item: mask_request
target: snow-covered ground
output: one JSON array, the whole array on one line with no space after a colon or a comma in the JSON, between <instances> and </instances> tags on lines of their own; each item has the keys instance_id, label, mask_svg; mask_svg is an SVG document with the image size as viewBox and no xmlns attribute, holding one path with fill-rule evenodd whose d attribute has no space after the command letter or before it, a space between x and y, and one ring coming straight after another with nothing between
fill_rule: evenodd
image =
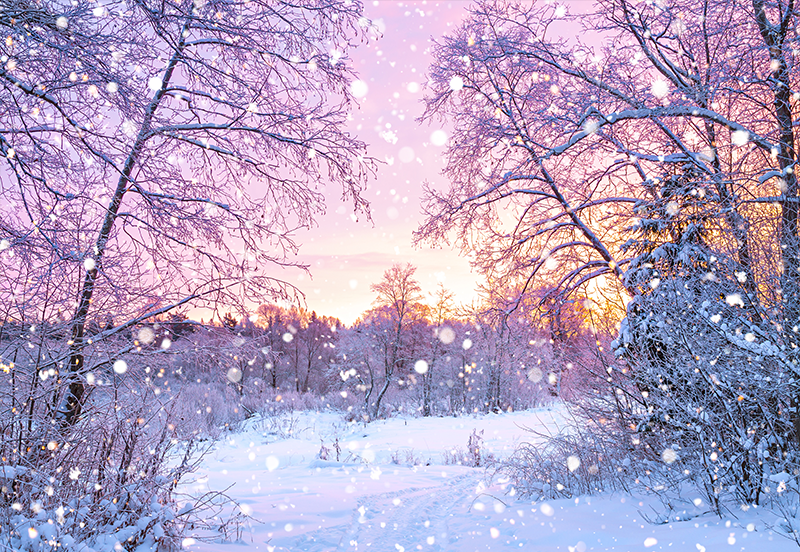
<instances>
[{"instance_id":1,"label":"snow-covered ground","mask_svg":"<svg viewBox=\"0 0 800 552\"><path fill-rule=\"evenodd\" d=\"M724 520L699 508L660 526L646 522L665 510L658 499L616 494L537 503L511 495L507 480L484 469L451 464L466 451L470 434L483 431L483 455L508 456L520 441L534 441L526 426L550 434L568 426L563 411L556 408L485 416L454 418L396 418L368 424L346 422L336 413L297 413L277 419L251 419L244 429L219 441L184 488L195 493L225 489L253 519L238 542L214 543L186 541L186 548L194 552L231 551L363 551L378 552L508 550L577 552L659 550L712 552L743 550L751 552L797 550L797 545L769 528L778 521L774 513L752 507Z\"/></svg>"}]
</instances>

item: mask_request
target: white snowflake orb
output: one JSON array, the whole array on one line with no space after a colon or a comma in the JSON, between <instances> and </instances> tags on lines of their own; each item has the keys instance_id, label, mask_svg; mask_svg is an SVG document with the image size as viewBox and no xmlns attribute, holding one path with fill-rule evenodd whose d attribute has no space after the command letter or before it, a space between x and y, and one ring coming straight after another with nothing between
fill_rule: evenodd
<instances>
[{"instance_id":1,"label":"white snowflake orb","mask_svg":"<svg viewBox=\"0 0 800 552\"><path fill-rule=\"evenodd\" d=\"M153 330L149 327L144 327L139 330L138 335L138 339L141 343L148 344L152 343L155 338L155 334Z\"/></svg>"},{"instance_id":2,"label":"white snowflake orb","mask_svg":"<svg viewBox=\"0 0 800 552\"><path fill-rule=\"evenodd\" d=\"M161 78L157 76L153 76L148 81L148 88L152 91L157 91L161 89L163 85L163 82Z\"/></svg>"},{"instance_id":3,"label":"white snowflake orb","mask_svg":"<svg viewBox=\"0 0 800 552\"><path fill-rule=\"evenodd\" d=\"M451 344L455 340L456 334L452 328L444 326L446 327L441 328L438 333L438 337L441 342L445 344Z\"/></svg>"},{"instance_id":4,"label":"white snowflake orb","mask_svg":"<svg viewBox=\"0 0 800 552\"><path fill-rule=\"evenodd\" d=\"M594 134L599 128L599 123L593 120L589 120L584 123L582 128L585 134L590 135Z\"/></svg>"},{"instance_id":5,"label":"white snowflake orb","mask_svg":"<svg viewBox=\"0 0 800 552\"><path fill-rule=\"evenodd\" d=\"M112 82L107 83L106 88L107 92L112 93L112 94L117 92L118 90L118 83L112 81Z\"/></svg>"},{"instance_id":6,"label":"white snowflake orb","mask_svg":"<svg viewBox=\"0 0 800 552\"><path fill-rule=\"evenodd\" d=\"M464 86L464 82L462 77L456 75L451 78L449 82L449 86L451 90L456 91L460 91Z\"/></svg>"},{"instance_id":7,"label":"white snowflake orb","mask_svg":"<svg viewBox=\"0 0 800 552\"><path fill-rule=\"evenodd\" d=\"M674 463L677 459L677 453L671 448L666 448L662 453L661 457L664 462L668 464Z\"/></svg>"},{"instance_id":8,"label":"white snowflake orb","mask_svg":"<svg viewBox=\"0 0 800 552\"><path fill-rule=\"evenodd\" d=\"M748 131L744 130L735 130L731 135L731 140L734 145L738 146L742 146L746 145L749 141L750 136Z\"/></svg>"},{"instance_id":9,"label":"white snowflake orb","mask_svg":"<svg viewBox=\"0 0 800 552\"><path fill-rule=\"evenodd\" d=\"M662 79L656 79L651 85L651 93L654 97L658 99L662 99L668 95L669 91L669 86L668 82Z\"/></svg>"},{"instance_id":10,"label":"white snowflake orb","mask_svg":"<svg viewBox=\"0 0 800 552\"><path fill-rule=\"evenodd\" d=\"M472 347L473 343L471 339L468 338L463 341L462 346L463 349L466 350L470 349Z\"/></svg>"},{"instance_id":11,"label":"white snowflake orb","mask_svg":"<svg viewBox=\"0 0 800 552\"><path fill-rule=\"evenodd\" d=\"M420 90L420 86L417 82L413 81L412 81L407 84L406 88L409 93L414 94L418 93Z\"/></svg>"},{"instance_id":12,"label":"white snowflake orb","mask_svg":"<svg viewBox=\"0 0 800 552\"><path fill-rule=\"evenodd\" d=\"M679 211L679 207L678 203L674 201L671 201L667 203L666 208L666 213L670 216L675 216L677 215Z\"/></svg>"},{"instance_id":13,"label":"white snowflake orb","mask_svg":"<svg viewBox=\"0 0 800 552\"><path fill-rule=\"evenodd\" d=\"M428 372L429 368L429 367L428 363L424 360L419 360L415 362L414 369L418 374L424 374Z\"/></svg>"},{"instance_id":14,"label":"white snowflake orb","mask_svg":"<svg viewBox=\"0 0 800 552\"><path fill-rule=\"evenodd\" d=\"M737 306L744 307L744 302L740 294L733 293L735 294L730 294L726 296L726 302L731 306Z\"/></svg>"},{"instance_id":15,"label":"white snowflake orb","mask_svg":"<svg viewBox=\"0 0 800 552\"><path fill-rule=\"evenodd\" d=\"M56 26L59 30L63 30L67 29L68 25L68 20L65 16L61 16L56 19Z\"/></svg>"},{"instance_id":16,"label":"white snowflake orb","mask_svg":"<svg viewBox=\"0 0 800 552\"><path fill-rule=\"evenodd\" d=\"M410 163L415 159L415 155L414 150L410 147L407 146L400 149L398 156L401 162L406 163Z\"/></svg>"},{"instance_id":17,"label":"white snowflake orb","mask_svg":"<svg viewBox=\"0 0 800 552\"><path fill-rule=\"evenodd\" d=\"M237 383L241 381L242 377L242 371L235 367L233 367L228 370L226 375L228 380L233 383Z\"/></svg>"},{"instance_id":18,"label":"white snowflake orb","mask_svg":"<svg viewBox=\"0 0 800 552\"><path fill-rule=\"evenodd\" d=\"M354 80L350 85L350 90L354 97L359 99L363 98L367 95L368 91L368 87L367 83L361 80Z\"/></svg>"},{"instance_id":19,"label":"white snowflake orb","mask_svg":"<svg viewBox=\"0 0 800 552\"><path fill-rule=\"evenodd\" d=\"M137 131L136 124L131 121L125 121L122 125L122 129L123 133L129 137L134 137Z\"/></svg>"},{"instance_id":20,"label":"white snowflake orb","mask_svg":"<svg viewBox=\"0 0 800 552\"><path fill-rule=\"evenodd\" d=\"M527 376L529 380L535 383L539 382L543 379L544 375L542 371L537 367L533 367L528 371Z\"/></svg>"},{"instance_id":21,"label":"white snowflake orb","mask_svg":"<svg viewBox=\"0 0 800 552\"><path fill-rule=\"evenodd\" d=\"M95 269L96 267L96 262L93 258L89 257L85 259L84 260L83 264L86 271L91 271Z\"/></svg>"},{"instance_id":22,"label":"white snowflake orb","mask_svg":"<svg viewBox=\"0 0 800 552\"><path fill-rule=\"evenodd\" d=\"M572 455L574 456L569 456L567 459L567 465L569 472L573 472L579 468L580 464L580 459L576 456Z\"/></svg>"},{"instance_id":23,"label":"white snowflake orb","mask_svg":"<svg viewBox=\"0 0 800 552\"><path fill-rule=\"evenodd\" d=\"M443 130L439 129L431 133L430 138L431 143L435 146L443 146L447 143L448 139L447 133Z\"/></svg>"},{"instance_id":24,"label":"white snowflake orb","mask_svg":"<svg viewBox=\"0 0 800 552\"><path fill-rule=\"evenodd\" d=\"M113 367L113 371L117 374L121 375L127 372L128 367L126 361L121 359L114 362Z\"/></svg>"}]
</instances>

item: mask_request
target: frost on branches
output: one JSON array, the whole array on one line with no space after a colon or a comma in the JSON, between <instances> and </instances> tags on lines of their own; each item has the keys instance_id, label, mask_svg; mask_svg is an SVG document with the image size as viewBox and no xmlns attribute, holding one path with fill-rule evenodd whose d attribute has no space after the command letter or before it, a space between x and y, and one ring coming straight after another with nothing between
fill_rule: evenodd
<instances>
[{"instance_id":1,"label":"frost on branches","mask_svg":"<svg viewBox=\"0 0 800 552\"><path fill-rule=\"evenodd\" d=\"M607 390L595 397L609 406L595 419L614 420L617 436L624 436L639 453L700 484L715 501L730 496L751 504L776 491L773 479L787 472L789 486L796 484L800 425L797 414L797 329L800 322L800 256L796 136L798 88L797 9L793 2L723 1L630 2L626 0L601 0L587 14L573 15L552 3L478 1L463 24L435 44L424 120L441 118L453 121L445 172L452 184L448 190L428 189L425 222L417 232L418 240L454 239L494 281L506 278L526 282L523 291L557 287L562 298L612 286L631 298L616 346L622 360L608 367ZM560 39L563 27L584 29L577 38ZM668 463L660 456L667 449L675 454Z\"/></svg>"},{"instance_id":2,"label":"frost on branches","mask_svg":"<svg viewBox=\"0 0 800 552\"><path fill-rule=\"evenodd\" d=\"M235 306L296 294L296 290L270 275L270 267L295 265L291 231L311 225L323 208L322 182L336 186L359 214L368 212L361 192L371 166L363 157L364 145L342 130L352 101L349 51L369 35L358 2L350 0L284 2L280 0L146 2L55 2L2 2L0 56L0 191L4 208L0 232L0 296L2 300L2 456L9 475L3 482L3 500L21 509L5 509L3 535L14 549L33 549L66 536L97 548L105 537L78 518L108 520L127 549L142 541L162 548L174 543L180 523L175 516L155 521L171 493L154 478L164 470L155 442L171 443L149 423L166 399L153 390L150 379L158 370L158 355L169 351L171 339L145 340L139 335L142 323L177 308ZM149 493L135 509L153 510L148 522L126 517L134 501L127 488L135 481ZM58 521L45 531L27 526L17 517L38 515Z\"/></svg>"}]
</instances>

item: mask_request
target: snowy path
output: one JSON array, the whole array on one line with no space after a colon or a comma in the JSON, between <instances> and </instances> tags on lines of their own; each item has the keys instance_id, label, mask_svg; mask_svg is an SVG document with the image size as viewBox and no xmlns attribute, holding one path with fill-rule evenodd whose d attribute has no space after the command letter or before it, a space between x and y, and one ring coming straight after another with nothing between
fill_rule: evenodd
<instances>
[{"instance_id":1,"label":"snowy path","mask_svg":"<svg viewBox=\"0 0 800 552\"><path fill-rule=\"evenodd\" d=\"M456 537L449 534L448 519L459 514L462 506L469 503L468 497L475 487L480 476L476 474L464 474L446 480L435 487L413 488L362 497L358 502L358 506L353 512L348 524L310 532L279 547L275 550L343 551L368 549L375 552L396 552L401 549L415 550L421 535L431 551L452 550L449 544Z\"/></svg>"},{"instance_id":2,"label":"snowy path","mask_svg":"<svg viewBox=\"0 0 800 552\"><path fill-rule=\"evenodd\" d=\"M195 483L186 487L197 492L234 486L229 491L254 518L239 543L197 543L187 547L194 552L221 552L253 550L269 552L305 551L312 552L510 551L519 550L540 552L635 551L669 550L698 552L739 551L798 551L796 544L770 530L775 516L753 509L724 520L698 510L694 519L657 525L646 523L641 516L662 508L654 499L616 495L553 501L545 505L512 497L497 479L487 488L484 469L444 464L445 451L465 447L472 429L484 430L484 451L503 457L529 436L520 426L555 431L564 424L560 411L541 411L476 418L392 419L368 425L346 424L333 414L304 414L291 421L292 435L273 424L256 423L218 443L214 451L206 457ZM338 436L341 462L318 459L321 441L331 452ZM412 458L421 466L401 465Z\"/></svg>"}]
</instances>

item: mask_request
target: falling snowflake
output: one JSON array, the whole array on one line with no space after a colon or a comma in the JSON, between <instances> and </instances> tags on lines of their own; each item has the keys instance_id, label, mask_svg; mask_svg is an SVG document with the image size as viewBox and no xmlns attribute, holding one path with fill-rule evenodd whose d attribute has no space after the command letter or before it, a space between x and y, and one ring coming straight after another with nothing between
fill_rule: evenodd
<instances>
[{"instance_id":1,"label":"falling snowflake","mask_svg":"<svg viewBox=\"0 0 800 552\"><path fill-rule=\"evenodd\" d=\"M152 91L156 91L160 90L163 86L163 82L161 78L157 76L153 76L148 81L148 88Z\"/></svg>"},{"instance_id":2,"label":"falling snowflake","mask_svg":"<svg viewBox=\"0 0 800 552\"><path fill-rule=\"evenodd\" d=\"M439 129L431 133L430 138L431 143L435 146L444 146L447 142L448 138L447 133L443 130Z\"/></svg>"},{"instance_id":3,"label":"falling snowflake","mask_svg":"<svg viewBox=\"0 0 800 552\"><path fill-rule=\"evenodd\" d=\"M656 79L651 85L651 93L654 97L658 99L662 99L668 95L669 91L669 86L668 82L662 79Z\"/></svg>"},{"instance_id":4,"label":"falling snowflake","mask_svg":"<svg viewBox=\"0 0 800 552\"><path fill-rule=\"evenodd\" d=\"M368 84L361 80L354 80L350 85L350 90L355 98L363 98L367 95L368 91Z\"/></svg>"},{"instance_id":5,"label":"falling snowflake","mask_svg":"<svg viewBox=\"0 0 800 552\"><path fill-rule=\"evenodd\" d=\"M445 344L450 344L454 341L456 336L455 331L451 328L446 326L439 329L438 333L438 337L441 342Z\"/></svg>"},{"instance_id":6,"label":"falling snowflake","mask_svg":"<svg viewBox=\"0 0 800 552\"><path fill-rule=\"evenodd\" d=\"M399 152L398 156L401 162L406 163L410 163L415 159L415 155L414 150L410 147L407 146L402 148Z\"/></svg>"},{"instance_id":7,"label":"falling snowflake","mask_svg":"<svg viewBox=\"0 0 800 552\"><path fill-rule=\"evenodd\" d=\"M589 120L584 123L582 129L586 135L590 135L595 133L599 128L599 123L593 120Z\"/></svg>"},{"instance_id":8,"label":"falling snowflake","mask_svg":"<svg viewBox=\"0 0 800 552\"><path fill-rule=\"evenodd\" d=\"M735 306L744 307L744 302L740 294L734 293L735 294L730 294L726 296L726 300L727 304L731 306Z\"/></svg>"},{"instance_id":9,"label":"falling snowflake","mask_svg":"<svg viewBox=\"0 0 800 552\"><path fill-rule=\"evenodd\" d=\"M671 216L675 216L677 215L679 211L679 207L678 203L674 201L671 201L667 203L666 207L666 211L667 215Z\"/></svg>"},{"instance_id":10,"label":"falling snowflake","mask_svg":"<svg viewBox=\"0 0 800 552\"><path fill-rule=\"evenodd\" d=\"M528 371L527 376L530 381L537 383L542 380L544 375L542 371L537 367L533 367Z\"/></svg>"},{"instance_id":11,"label":"falling snowflake","mask_svg":"<svg viewBox=\"0 0 800 552\"><path fill-rule=\"evenodd\" d=\"M572 455L574 456L569 456L567 459L567 465L569 472L573 472L579 468L580 464L580 459L576 456Z\"/></svg>"},{"instance_id":12,"label":"falling snowflake","mask_svg":"<svg viewBox=\"0 0 800 552\"><path fill-rule=\"evenodd\" d=\"M738 146L742 146L746 145L749 141L750 136L748 131L744 130L735 130L731 135L731 140L734 145Z\"/></svg>"},{"instance_id":13,"label":"falling snowflake","mask_svg":"<svg viewBox=\"0 0 800 552\"><path fill-rule=\"evenodd\" d=\"M464 82L462 77L456 75L451 78L449 82L449 86L451 90L455 91L459 91L464 87Z\"/></svg>"}]
</instances>

